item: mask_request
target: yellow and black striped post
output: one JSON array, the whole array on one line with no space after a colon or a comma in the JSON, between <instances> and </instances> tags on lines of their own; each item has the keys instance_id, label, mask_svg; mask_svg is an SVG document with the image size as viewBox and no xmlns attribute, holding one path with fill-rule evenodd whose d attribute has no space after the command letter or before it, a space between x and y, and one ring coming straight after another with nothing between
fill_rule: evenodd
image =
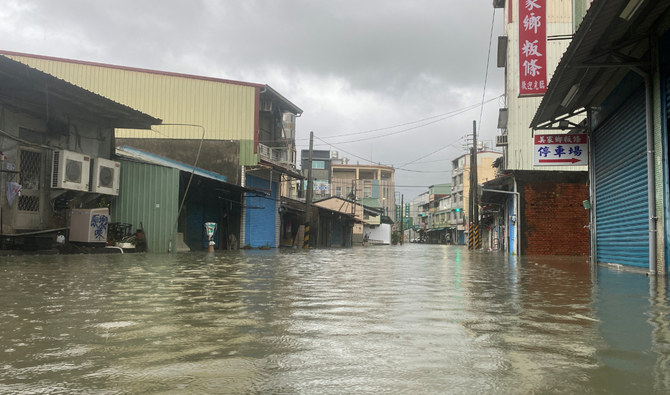
<instances>
[{"instance_id":1,"label":"yellow and black striped post","mask_svg":"<svg viewBox=\"0 0 670 395\"><path fill-rule=\"evenodd\" d=\"M310 227L309 223L306 223L305 226L304 235L304 239L303 248L305 249L309 249L310 247Z\"/></svg>"},{"instance_id":2,"label":"yellow and black striped post","mask_svg":"<svg viewBox=\"0 0 670 395\"><path fill-rule=\"evenodd\" d=\"M469 250L473 250L474 248L474 225L472 224L470 224L468 235L468 248Z\"/></svg>"},{"instance_id":3,"label":"yellow and black striped post","mask_svg":"<svg viewBox=\"0 0 670 395\"><path fill-rule=\"evenodd\" d=\"M474 226L474 249L481 249L482 245L482 241L481 236L479 223Z\"/></svg>"}]
</instances>

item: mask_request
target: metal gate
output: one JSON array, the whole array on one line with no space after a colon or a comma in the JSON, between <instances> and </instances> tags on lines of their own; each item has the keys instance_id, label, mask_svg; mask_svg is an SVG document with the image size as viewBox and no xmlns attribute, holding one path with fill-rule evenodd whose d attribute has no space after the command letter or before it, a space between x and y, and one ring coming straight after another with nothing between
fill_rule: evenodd
<instances>
[{"instance_id":1,"label":"metal gate","mask_svg":"<svg viewBox=\"0 0 670 395\"><path fill-rule=\"evenodd\" d=\"M642 267L649 267L649 253L648 204L646 148L645 105L644 89L639 89L600 127L593 132L593 153L594 157L596 228L596 262L619 264Z\"/></svg>"},{"instance_id":2,"label":"metal gate","mask_svg":"<svg viewBox=\"0 0 670 395\"><path fill-rule=\"evenodd\" d=\"M44 210L45 190L46 186L45 177L46 172L45 165L45 153L42 149L24 146L21 146L19 150L19 159L18 163L19 177L18 182L22 187L20 194L17 198L18 203L15 203L15 212L13 224L14 228L23 230L38 229L43 225L42 214Z\"/></svg>"}]
</instances>

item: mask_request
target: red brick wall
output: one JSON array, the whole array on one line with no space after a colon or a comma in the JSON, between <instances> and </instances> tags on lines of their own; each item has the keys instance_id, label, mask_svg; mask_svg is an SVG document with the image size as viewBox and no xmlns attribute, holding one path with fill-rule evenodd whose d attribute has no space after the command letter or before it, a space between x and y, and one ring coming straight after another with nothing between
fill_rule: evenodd
<instances>
[{"instance_id":1,"label":"red brick wall","mask_svg":"<svg viewBox=\"0 0 670 395\"><path fill-rule=\"evenodd\" d=\"M589 223L589 212L583 208L582 202L588 198L588 186L584 183L558 183L534 182L523 185L522 210L522 224L521 253L525 255L589 255L589 230L583 227Z\"/></svg>"}]
</instances>

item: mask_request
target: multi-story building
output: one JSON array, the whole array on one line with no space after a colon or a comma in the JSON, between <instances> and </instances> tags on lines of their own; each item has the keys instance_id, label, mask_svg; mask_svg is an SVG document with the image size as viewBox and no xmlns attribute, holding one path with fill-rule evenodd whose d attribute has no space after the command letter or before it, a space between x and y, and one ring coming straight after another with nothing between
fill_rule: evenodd
<instances>
[{"instance_id":1,"label":"multi-story building","mask_svg":"<svg viewBox=\"0 0 670 395\"><path fill-rule=\"evenodd\" d=\"M472 219L472 209L469 204L470 194L471 158L471 154L464 154L452 161L452 181L451 188L452 199L451 203L453 211L450 221L452 225L452 240L458 244L465 244L465 235L469 228L469 223ZM494 179L496 176L497 169L493 166L495 161L502 157L502 153L491 151L481 151L477 153L477 174L478 184Z\"/></svg>"},{"instance_id":2,"label":"multi-story building","mask_svg":"<svg viewBox=\"0 0 670 395\"><path fill-rule=\"evenodd\" d=\"M451 221L451 217L453 213L452 208L452 197L449 193L431 202L430 222L430 226L428 232L428 243L441 244L451 243L453 235Z\"/></svg>"},{"instance_id":3,"label":"multi-story building","mask_svg":"<svg viewBox=\"0 0 670 395\"><path fill-rule=\"evenodd\" d=\"M503 159L500 168L506 176L504 181L487 184L486 189L497 189L495 193L485 193L484 200L491 202L496 200L495 211L488 207L486 220L497 223L497 233L504 236L494 244L512 253L521 253L530 241L530 233L534 228L521 210L525 205L520 184L532 189L532 182L547 183L553 180L557 183L563 183L574 178L563 176L564 171L586 173L588 160L584 156L575 161L562 158L564 148L560 145L550 159L541 160L538 156L548 154L548 147L536 147L536 137L542 139L542 135L560 135L583 132L583 114L572 113L545 130L534 130L530 125L555 70L592 0L555 1L551 0L494 0L493 6L502 10L504 33L498 40L497 66L505 69L505 85L504 104L499 113L498 126L501 134L496 137L496 145L503 148ZM575 229L562 229L561 234L577 234L582 225L575 224ZM544 215L550 215L550 207L541 205L534 215L542 215L542 210L547 210ZM537 172L546 174L538 178ZM569 100L565 97L564 108ZM578 217L577 208L573 214Z\"/></svg>"},{"instance_id":4,"label":"multi-story building","mask_svg":"<svg viewBox=\"0 0 670 395\"><path fill-rule=\"evenodd\" d=\"M317 200L332 196L330 187L332 173L331 160L331 152L327 150L312 150L312 170L311 175L313 182L313 199ZM308 178L309 158L309 150L301 150L301 166L303 177ZM307 186L307 180L305 180L303 189L306 190Z\"/></svg>"},{"instance_id":5,"label":"multi-story building","mask_svg":"<svg viewBox=\"0 0 670 395\"><path fill-rule=\"evenodd\" d=\"M502 168L512 170L586 170L586 166L544 166L538 167L534 165L534 149L533 132L529 125L542 99L542 94L525 94L521 91L522 75L526 71L520 64L520 52L530 50L519 47L520 28L524 27L523 21L519 22L519 7L526 7L526 0L495 0L494 7L503 9L504 19L504 35L498 38L498 67L505 68L505 105L500 110L498 125L501 134L496 139L496 145L502 148L504 160ZM546 62L546 69L547 83L570 42L574 30L573 11L583 15L586 4L592 0L557 1L543 0L546 14L546 46L533 47L540 52L545 47L542 57Z\"/></svg>"},{"instance_id":6,"label":"multi-story building","mask_svg":"<svg viewBox=\"0 0 670 395\"><path fill-rule=\"evenodd\" d=\"M421 241L421 237L425 232L426 226L427 228L428 215L429 192L426 191L412 199L409 203L409 217L412 223L412 227L405 230L405 240L412 241Z\"/></svg>"},{"instance_id":7,"label":"multi-story building","mask_svg":"<svg viewBox=\"0 0 670 395\"><path fill-rule=\"evenodd\" d=\"M395 198L394 167L379 165L362 165L340 164L332 163L331 190L332 196L337 196L352 200L369 199L377 199L385 215L389 216L393 214L395 210Z\"/></svg>"}]
</instances>

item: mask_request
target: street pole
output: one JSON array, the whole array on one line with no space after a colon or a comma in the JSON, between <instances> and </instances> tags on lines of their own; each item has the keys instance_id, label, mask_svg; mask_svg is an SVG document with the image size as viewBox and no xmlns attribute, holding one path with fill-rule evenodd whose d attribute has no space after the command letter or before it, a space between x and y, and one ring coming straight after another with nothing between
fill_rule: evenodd
<instances>
[{"instance_id":1,"label":"street pole","mask_svg":"<svg viewBox=\"0 0 670 395\"><path fill-rule=\"evenodd\" d=\"M476 225L479 225L479 205L477 191L478 187L478 183L477 146L477 138L476 121L473 120L473 146L472 165L471 171L473 175L473 185L471 185L471 193L473 193L473 217Z\"/></svg>"},{"instance_id":2,"label":"street pole","mask_svg":"<svg viewBox=\"0 0 670 395\"><path fill-rule=\"evenodd\" d=\"M468 200L470 205L470 223L468 235L468 249L474 250L481 248L481 238L479 226L479 205L477 193L478 192L477 155L477 140L476 121L473 121L473 144L471 149L470 168L470 187L469 191L470 195Z\"/></svg>"},{"instance_id":3,"label":"street pole","mask_svg":"<svg viewBox=\"0 0 670 395\"><path fill-rule=\"evenodd\" d=\"M404 194L402 194L401 197L401 207L400 214L401 212L400 225L400 245L402 245L404 240L404 231L403 227L405 215L404 212Z\"/></svg>"},{"instance_id":4,"label":"street pole","mask_svg":"<svg viewBox=\"0 0 670 395\"><path fill-rule=\"evenodd\" d=\"M305 228L304 243L303 248L308 249L310 248L310 227L312 219L312 209L313 187L312 172L313 150L313 131L310 131L310 139L309 144L307 186L305 205L306 216L305 219Z\"/></svg>"}]
</instances>

